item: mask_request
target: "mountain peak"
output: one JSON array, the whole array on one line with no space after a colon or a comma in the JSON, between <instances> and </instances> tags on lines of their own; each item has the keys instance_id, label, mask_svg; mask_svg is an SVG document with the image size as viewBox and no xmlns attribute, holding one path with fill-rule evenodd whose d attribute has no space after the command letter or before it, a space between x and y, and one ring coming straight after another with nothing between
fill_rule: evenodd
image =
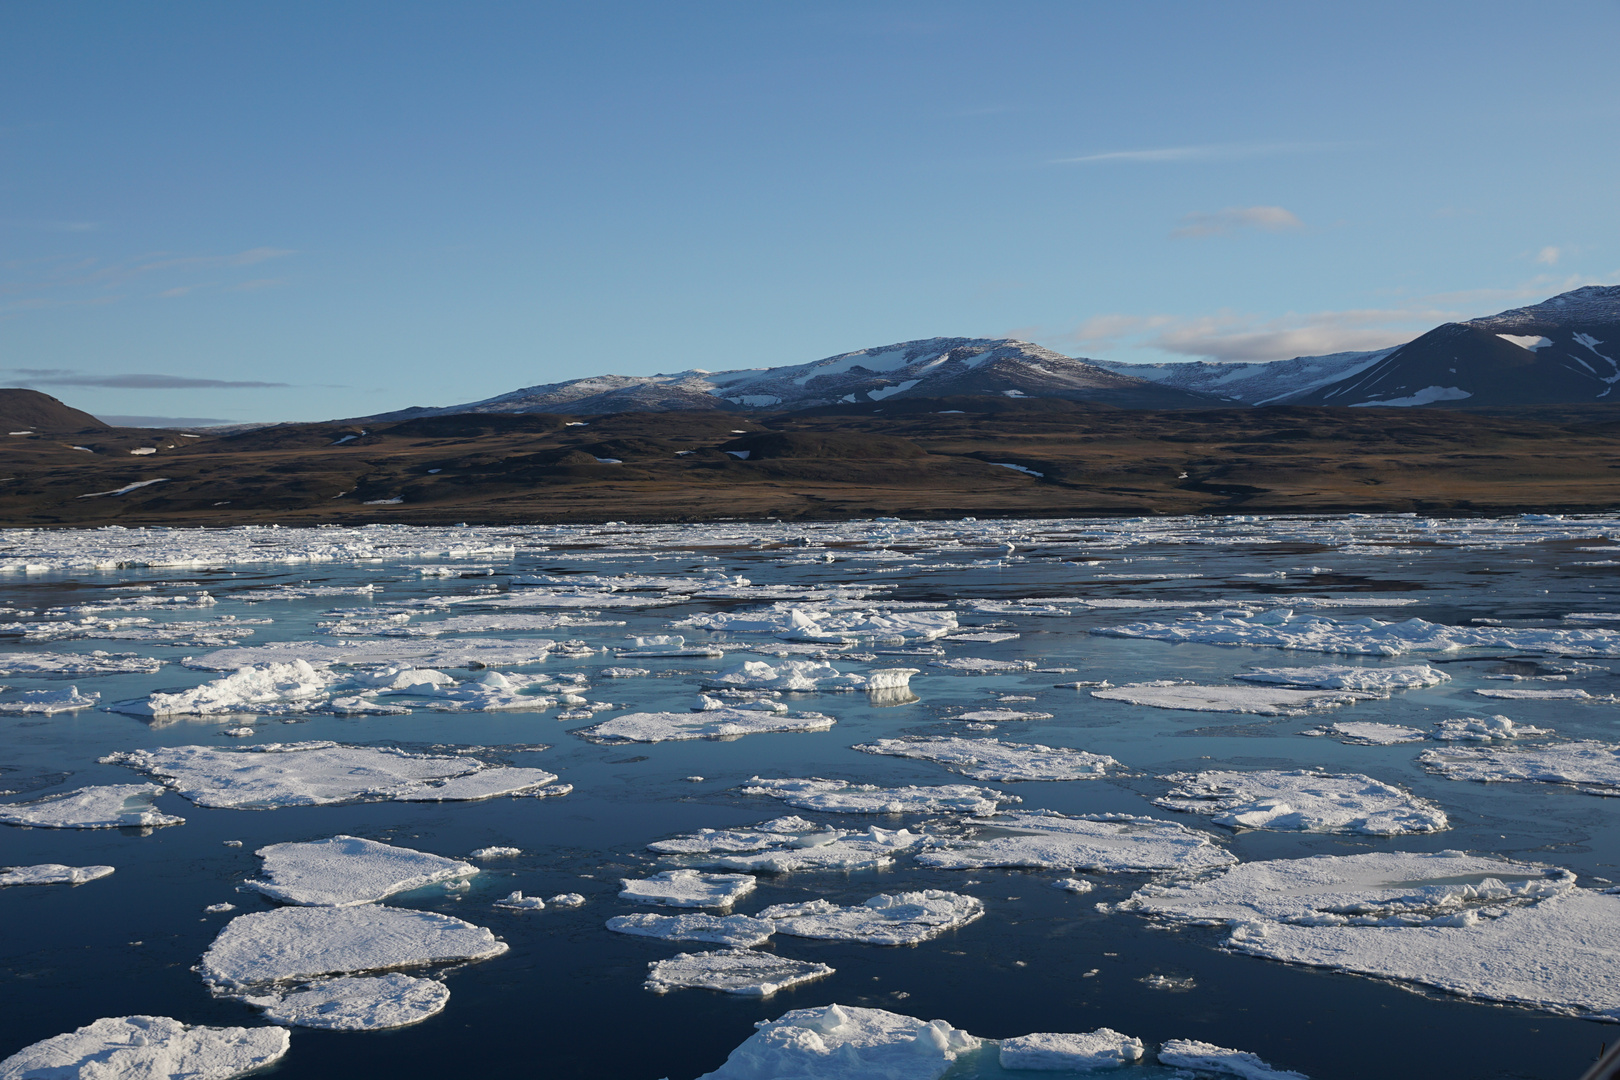
<instances>
[{"instance_id":1,"label":"mountain peak","mask_svg":"<svg viewBox=\"0 0 1620 1080\"><path fill-rule=\"evenodd\" d=\"M1575 325L1620 323L1620 285L1587 285L1554 296L1538 304L1507 310L1493 316L1472 320L1466 324L1498 332L1519 328L1558 329Z\"/></svg>"}]
</instances>

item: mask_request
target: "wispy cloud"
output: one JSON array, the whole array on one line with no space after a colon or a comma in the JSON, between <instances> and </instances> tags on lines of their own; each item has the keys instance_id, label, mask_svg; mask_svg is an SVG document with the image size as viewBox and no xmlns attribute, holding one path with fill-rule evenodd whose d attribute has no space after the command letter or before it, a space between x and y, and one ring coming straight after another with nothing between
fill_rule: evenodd
<instances>
[{"instance_id":1,"label":"wispy cloud","mask_svg":"<svg viewBox=\"0 0 1620 1080\"><path fill-rule=\"evenodd\" d=\"M1055 159L1057 164L1160 163L1173 163L1227 160L1329 151L1341 148L1345 144L1328 142L1274 143L1236 143L1193 145L1108 151Z\"/></svg>"},{"instance_id":2,"label":"wispy cloud","mask_svg":"<svg viewBox=\"0 0 1620 1080\"><path fill-rule=\"evenodd\" d=\"M253 389L287 387L288 383L247 380L228 380L186 377L152 373L94 374L65 369L13 368L3 373L8 380L24 386L65 386L128 389Z\"/></svg>"},{"instance_id":3,"label":"wispy cloud","mask_svg":"<svg viewBox=\"0 0 1620 1080\"><path fill-rule=\"evenodd\" d=\"M1212 213L1197 212L1184 215L1181 226L1169 233L1174 238L1194 238L1224 235L1237 230L1248 229L1271 232L1303 229L1304 224L1293 212L1278 206L1252 206L1248 207L1228 207Z\"/></svg>"},{"instance_id":4,"label":"wispy cloud","mask_svg":"<svg viewBox=\"0 0 1620 1080\"><path fill-rule=\"evenodd\" d=\"M1149 349L1184 357L1218 361L1266 361L1346 351L1376 350L1408 341L1441 322L1456 317L1454 313L1431 308L1415 307L1296 313L1267 319L1228 311L1201 317L1110 315L1095 316L1066 333L1047 338L1087 355L1102 355L1122 349Z\"/></svg>"},{"instance_id":5,"label":"wispy cloud","mask_svg":"<svg viewBox=\"0 0 1620 1080\"><path fill-rule=\"evenodd\" d=\"M1560 247L1549 245L1540 249L1535 258L1536 263L1550 266L1557 265L1562 253Z\"/></svg>"},{"instance_id":6,"label":"wispy cloud","mask_svg":"<svg viewBox=\"0 0 1620 1080\"><path fill-rule=\"evenodd\" d=\"M263 278L247 282L232 282L233 271L294 255L291 249L259 247L223 254L188 254L159 251L113 261L96 256L77 255L0 263L0 317L51 307L116 302L132 296L175 298L200 289L222 288L249 291L282 280Z\"/></svg>"}]
</instances>

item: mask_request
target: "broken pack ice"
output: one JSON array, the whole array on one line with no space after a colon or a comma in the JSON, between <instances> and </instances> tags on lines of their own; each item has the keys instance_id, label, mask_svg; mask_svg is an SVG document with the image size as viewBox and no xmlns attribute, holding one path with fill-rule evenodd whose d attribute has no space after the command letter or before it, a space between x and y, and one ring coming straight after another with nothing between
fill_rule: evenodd
<instances>
[{"instance_id":1,"label":"broken pack ice","mask_svg":"<svg viewBox=\"0 0 1620 1080\"><path fill-rule=\"evenodd\" d=\"M0 824L32 827L89 829L135 827L157 827L183 824L186 819L158 811L152 801L167 790L157 785L134 784L92 786L27 802L0 804Z\"/></svg>"},{"instance_id":2,"label":"broken pack ice","mask_svg":"<svg viewBox=\"0 0 1620 1080\"><path fill-rule=\"evenodd\" d=\"M962 1056L981 1047L979 1039L938 1019L928 1022L888 1011L836 1005L790 1011L773 1021L761 1023L752 1036L732 1051L723 1065L698 1080L838 1080L861 1077L881 1077L885 1080L939 1080Z\"/></svg>"},{"instance_id":3,"label":"broken pack ice","mask_svg":"<svg viewBox=\"0 0 1620 1080\"><path fill-rule=\"evenodd\" d=\"M218 1027L192 1026L167 1017L135 1015L100 1019L70 1032L37 1042L0 1061L0 1080L42 1080L73 1077L142 1078L193 1078L197 1080L229 1080L258 1070L282 1058L289 1046L289 1031L280 1027Z\"/></svg>"},{"instance_id":4,"label":"broken pack ice","mask_svg":"<svg viewBox=\"0 0 1620 1080\"><path fill-rule=\"evenodd\" d=\"M390 895L440 882L469 877L480 871L472 864L361 838L341 834L325 840L274 844L255 852L263 861L262 880L249 880L244 884L279 902L308 906L350 906L379 901Z\"/></svg>"},{"instance_id":5,"label":"broken pack ice","mask_svg":"<svg viewBox=\"0 0 1620 1080\"><path fill-rule=\"evenodd\" d=\"M609 918L606 927L616 932L671 941L696 941L722 944L745 949L762 944L774 934L776 927L770 921L743 915L718 916L700 913L669 916L650 913L637 913Z\"/></svg>"},{"instance_id":6,"label":"broken pack ice","mask_svg":"<svg viewBox=\"0 0 1620 1080\"><path fill-rule=\"evenodd\" d=\"M755 776L740 791L744 794L774 797L796 808L822 812L888 814L919 813L953 813L992 814L1000 804L1021 802L1018 797L986 788L969 785L949 785L889 787L815 778L765 779Z\"/></svg>"},{"instance_id":7,"label":"broken pack ice","mask_svg":"<svg viewBox=\"0 0 1620 1080\"><path fill-rule=\"evenodd\" d=\"M1418 760L1427 770L1450 779L1486 782L1537 782L1568 786L1588 795L1620 796L1620 745L1589 740L1525 749L1503 746L1438 748L1424 752Z\"/></svg>"},{"instance_id":8,"label":"broken pack ice","mask_svg":"<svg viewBox=\"0 0 1620 1080\"><path fill-rule=\"evenodd\" d=\"M947 869L973 869L993 867L1086 870L1098 872L1194 871L1229 865L1237 859L1215 843L1215 837L1170 821L1120 814L1070 817L1050 810L1002 813L973 821L975 833L967 838L942 840L916 858L920 864Z\"/></svg>"},{"instance_id":9,"label":"broken pack ice","mask_svg":"<svg viewBox=\"0 0 1620 1080\"><path fill-rule=\"evenodd\" d=\"M277 1023L317 1029L351 1031L392 1029L416 1023L440 1013L448 1003L450 990L440 981L395 973L374 976L344 977L319 980L289 991L247 995L241 999L263 1009L267 1019Z\"/></svg>"},{"instance_id":10,"label":"broken pack ice","mask_svg":"<svg viewBox=\"0 0 1620 1080\"><path fill-rule=\"evenodd\" d=\"M854 906L840 906L824 899L769 906L754 917L772 922L777 933L800 937L893 946L917 944L979 919L984 913L983 902L974 897L941 890L923 890L894 894L880 894Z\"/></svg>"},{"instance_id":11,"label":"broken pack ice","mask_svg":"<svg viewBox=\"0 0 1620 1080\"><path fill-rule=\"evenodd\" d=\"M1153 802L1168 809L1211 816L1214 822L1228 827L1285 831L1355 833L1384 836L1442 831L1450 827L1445 813L1433 803L1359 773L1336 774L1311 770L1258 770L1250 772L1213 770L1196 773L1174 773L1160 778L1178 786Z\"/></svg>"},{"instance_id":12,"label":"broken pack ice","mask_svg":"<svg viewBox=\"0 0 1620 1080\"><path fill-rule=\"evenodd\" d=\"M698 739L728 739L750 734L784 732L814 732L829 730L835 723L834 718L817 713L781 714L742 708L721 707L697 712L668 712L632 713L576 730L575 734L589 741L609 744L626 742L649 743Z\"/></svg>"},{"instance_id":13,"label":"broken pack ice","mask_svg":"<svg viewBox=\"0 0 1620 1080\"><path fill-rule=\"evenodd\" d=\"M1093 779L1107 775L1109 769L1120 767L1113 757L1069 748L1057 748L1036 744L1014 743L985 738L969 738L950 736L918 736L898 739L883 739L852 747L863 752L932 761L974 779L1000 782Z\"/></svg>"},{"instance_id":14,"label":"broken pack ice","mask_svg":"<svg viewBox=\"0 0 1620 1080\"><path fill-rule=\"evenodd\" d=\"M656 993L664 993L677 988L701 988L748 996L767 997L779 990L834 974L834 969L828 965L795 960L749 949L729 949L694 953L680 953L672 958L650 963L645 988Z\"/></svg>"},{"instance_id":15,"label":"broken pack ice","mask_svg":"<svg viewBox=\"0 0 1620 1080\"><path fill-rule=\"evenodd\" d=\"M0 867L0 887L27 885L65 884L78 885L107 876L115 872L115 867L103 865L75 867L51 863L28 866L18 866Z\"/></svg>"},{"instance_id":16,"label":"broken pack ice","mask_svg":"<svg viewBox=\"0 0 1620 1080\"><path fill-rule=\"evenodd\" d=\"M655 874L643 879L621 879L621 899L679 907L710 907L727 908L756 887L754 876L743 874L706 874L690 869L676 869Z\"/></svg>"},{"instance_id":17,"label":"broken pack ice","mask_svg":"<svg viewBox=\"0 0 1620 1080\"><path fill-rule=\"evenodd\" d=\"M1242 685L1238 686L1200 685L1178 680L1157 680L1092 690L1091 695L1096 698L1174 710L1289 716L1303 715L1311 711L1352 703L1369 696L1363 693L1337 690L1307 690L1284 687Z\"/></svg>"}]
</instances>

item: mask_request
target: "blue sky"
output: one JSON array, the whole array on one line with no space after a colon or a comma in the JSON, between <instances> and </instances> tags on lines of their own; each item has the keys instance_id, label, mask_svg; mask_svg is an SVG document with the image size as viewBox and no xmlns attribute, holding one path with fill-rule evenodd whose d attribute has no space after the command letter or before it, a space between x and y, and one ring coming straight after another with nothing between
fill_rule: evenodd
<instances>
[{"instance_id":1,"label":"blue sky","mask_svg":"<svg viewBox=\"0 0 1620 1080\"><path fill-rule=\"evenodd\" d=\"M465 401L568 377L794 364L853 349L938 335L1025 337L1066 353L1123 360L1268 359L1397 343L1447 319L1490 313L1584 284L1620 281L1620 99L1613 60L1620 13L1617 3L790 3L108 2L0 5L0 385L32 385L100 415L262 420L330 418Z\"/></svg>"}]
</instances>

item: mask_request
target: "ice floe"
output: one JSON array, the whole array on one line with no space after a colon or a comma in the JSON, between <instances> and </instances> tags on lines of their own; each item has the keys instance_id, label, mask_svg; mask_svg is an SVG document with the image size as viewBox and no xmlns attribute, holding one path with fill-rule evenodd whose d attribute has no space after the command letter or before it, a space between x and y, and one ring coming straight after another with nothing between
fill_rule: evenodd
<instances>
[{"instance_id":1,"label":"ice floe","mask_svg":"<svg viewBox=\"0 0 1620 1080\"><path fill-rule=\"evenodd\" d=\"M722 707L694 712L657 712L625 714L607 721L576 730L574 734L593 742L609 743L624 742L650 743L698 739L722 739L761 733L826 731L834 725L834 718L819 713L775 714L755 709Z\"/></svg>"},{"instance_id":2,"label":"ice floe","mask_svg":"<svg viewBox=\"0 0 1620 1080\"><path fill-rule=\"evenodd\" d=\"M1003 1070L1089 1072L1115 1068L1140 1060L1144 1054L1144 1043L1140 1040L1105 1027L1086 1033L1035 1033L1004 1040L999 1044L998 1061Z\"/></svg>"},{"instance_id":3,"label":"ice floe","mask_svg":"<svg viewBox=\"0 0 1620 1080\"><path fill-rule=\"evenodd\" d=\"M1474 688L1472 692L1477 695L1488 698L1506 700L1606 700L1596 698L1581 688L1556 688L1552 689L1516 688Z\"/></svg>"},{"instance_id":4,"label":"ice floe","mask_svg":"<svg viewBox=\"0 0 1620 1080\"><path fill-rule=\"evenodd\" d=\"M742 613L702 613L677 621L675 627L717 631L770 634L789 641L836 642L867 640L928 641L942 637L958 629L955 612L939 610L903 611L848 610L838 611L795 606L779 603L766 610Z\"/></svg>"},{"instance_id":5,"label":"ice floe","mask_svg":"<svg viewBox=\"0 0 1620 1080\"><path fill-rule=\"evenodd\" d=\"M24 675L35 676L67 675L80 677L113 674L153 674L162 667L164 661L128 653L114 653L98 650L88 653L66 653L36 652L0 654L0 677Z\"/></svg>"},{"instance_id":6,"label":"ice floe","mask_svg":"<svg viewBox=\"0 0 1620 1080\"><path fill-rule=\"evenodd\" d=\"M440 981L395 973L376 976L344 977L321 980L287 992L243 996L245 1002L261 1007L271 1022L318 1029L352 1031L392 1029L416 1023L440 1013L448 1003L451 991Z\"/></svg>"},{"instance_id":7,"label":"ice floe","mask_svg":"<svg viewBox=\"0 0 1620 1080\"><path fill-rule=\"evenodd\" d=\"M620 898L643 903L652 903L675 907L711 907L726 908L755 889L756 879L748 874L707 874L691 869L676 869L662 872L643 879L621 879Z\"/></svg>"},{"instance_id":8,"label":"ice floe","mask_svg":"<svg viewBox=\"0 0 1620 1080\"><path fill-rule=\"evenodd\" d=\"M1236 678L1249 681L1328 690L1342 690L1386 694L1395 690L1427 687L1449 681L1450 676L1443 671L1428 664L1400 665L1381 667L1328 664L1307 667L1257 668L1237 674Z\"/></svg>"},{"instance_id":9,"label":"ice floe","mask_svg":"<svg viewBox=\"0 0 1620 1080\"><path fill-rule=\"evenodd\" d=\"M234 917L221 931L202 957L197 969L207 983L221 992L238 993L282 982L403 967L484 959L504 953L508 947L488 930L447 915L371 904L348 907L286 907Z\"/></svg>"},{"instance_id":10,"label":"ice floe","mask_svg":"<svg viewBox=\"0 0 1620 1080\"><path fill-rule=\"evenodd\" d=\"M742 995L765 997L785 988L834 974L834 968L824 964L800 961L748 949L729 949L694 953L680 953L672 958L650 963L645 988L658 994L681 988L701 988Z\"/></svg>"},{"instance_id":11,"label":"ice floe","mask_svg":"<svg viewBox=\"0 0 1620 1080\"><path fill-rule=\"evenodd\" d=\"M26 691L9 698L0 698L0 714L21 715L53 715L92 707L100 701L100 694L96 692L81 693L75 685L59 690L44 690Z\"/></svg>"},{"instance_id":12,"label":"ice floe","mask_svg":"<svg viewBox=\"0 0 1620 1080\"><path fill-rule=\"evenodd\" d=\"M1450 742L1487 742L1540 736L1552 734L1551 730L1518 724L1506 716L1494 715L1489 717L1460 717L1446 718L1436 722L1433 735L1436 740Z\"/></svg>"},{"instance_id":13,"label":"ice floe","mask_svg":"<svg viewBox=\"0 0 1620 1080\"><path fill-rule=\"evenodd\" d=\"M908 686L910 677L919 673L917 669L907 668L878 669L866 675L854 673L841 673L828 662L811 660L786 660L773 665L760 661L746 661L738 667L707 678L704 683L705 687L769 690L788 692L902 690Z\"/></svg>"},{"instance_id":14,"label":"ice floe","mask_svg":"<svg viewBox=\"0 0 1620 1080\"><path fill-rule=\"evenodd\" d=\"M1422 741L1426 738L1426 733L1419 729L1404 726L1372 722L1338 722L1307 731L1303 735L1330 737L1348 745L1392 745Z\"/></svg>"},{"instance_id":15,"label":"ice floe","mask_svg":"<svg viewBox=\"0 0 1620 1080\"><path fill-rule=\"evenodd\" d=\"M1445 813L1433 803L1359 773L1338 774L1309 770L1267 770L1245 771L1216 770L1193 773L1174 773L1161 778L1178 786L1154 803L1172 810L1208 815L1215 823L1234 828L1313 832L1352 833L1386 836L1440 831L1450 827Z\"/></svg>"},{"instance_id":16,"label":"ice floe","mask_svg":"<svg viewBox=\"0 0 1620 1080\"><path fill-rule=\"evenodd\" d=\"M201 670L228 672L257 665L287 663L302 659L313 667L395 665L425 668L501 668L534 664L546 660L557 643L539 638L528 640L484 639L447 641L392 640L346 641L333 643L292 641L226 648L195 657L185 657L182 662L188 667Z\"/></svg>"},{"instance_id":17,"label":"ice floe","mask_svg":"<svg viewBox=\"0 0 1620 1080\"><path fill-rule=\"evenodd\" d=\"M947 869L971 869L995 867L1085 870L1097 872L1198 871L1231 864L1237 859L1218 845L1212 835L1170 821L1123 814L1090 815L1071 817L1050 810L1003 813L974 821L976 835L966 838L945 840L916 858L920 864Z\"/></svg>"},{"instance_id":18,"label":"ice floe","mask_svg":"<svg viewBox=\"0 0 1620 1080\"><path fill-rule=\"evenodd\" d=\"M755 776L741 790L744 794L774 797L798 809L840 813L902 814L907 813L963 813L980 815L994 813L999 804L1020 802L1019 798L992 789L968 785L907 786L890 787L816 778L763 779Z\"/></svg>"},{"instance_id":19,"label":"ice floe","mask_svg":"<svg viewBox=\"0 0 1620 1080\"><path fill-rule=\"evenodd\" d=\"M1001 660L982 658L958 657L942 660L931 661L931 666L942 668L957 674L968 675L975 674L986 675L1014 673L1033 670L1037 666L1034 661L1022 660Z\"/></svg>"},{"instance_id":20,"label":"ice floe","mask_svg":"<svg viewBox=\"0 0 1620 1080\"><path fill-rule=\"evenodd\" d=\"M1113 757L1069 748L1057 748L1036 744L1013 743L987 738L968 738L953 736L919 736L897 739L884 739L852 747L863 752L933 761L973 779L1002 782L1033 780L1070 780L1099 778L1120 766Z\"/></svg>"},{"instance_id":21,"label":"ice floe","mask_svg":"<svg viewBox=\"0 0 1620 1080\"><path fill-rule=\"evenodd\" d=\"M1367 695L1356 692L1331 690L1307 690L1281 687L1241 685L1237 686L1201 685L1179 680L1156 680L1091 691L1092 696L1101 699L1174 710L1295 716L1360 700Z\"/></svg>"},{"instance_id":22,"label":"ice floe","mask_svg":"<svg viewBox=\"0 0 1620 1080\"><path fill-rule=\"evenodd\" d=\"M718 916L705 914L692 914L669 916L650 913L638 913L610 918L605 925L609 930L632 935L675 941L695 941L715 943L746 949L762 944L774 934L776 927L771 921L743 915Z\"/></svg>"},{"instance_id":23,"label":"ice floe","mask_svg":"<svg viewBox=\"0 0 1620 1080\"><path fill-rule=\"evenodd\" d=\"M157 827L183 824L186 819L158 811L152 800L166 791L162 786L136 784L92 786L27 802L0 804L0 823L28 827L89 829L135 827Z\"/></svg>"},{"instance_id":24,"label":"ice floe","mask_svg":"<svg viewBox=\"0 0 1620 1080\"><path fill-rule=\"evenodd\" d=\"M546 908L545 900L537 896L527 896L520 891L514 891L502 899L494 902L494 908L516 911L540 911Z\"/></svg>"},{"instance_id":25,"label":"ice floe","mask_svg":"<svg viewBox=\"0 0 1620 1080\"><path fill-rule=\"evenodd\" d=\"M648 850L663 854L696 855L754 852L775 848L793 848L829 843L844 835L843 831L829 828L796 816L785 816L749 827L719 830L705 828L696 832L648 844Z\"/></svg>"},{"instance_id":26,"label":"ice floe","mask_svg":"<svg viewBox=\"0 0 1620 1080\"><path fill-rule=\"evenodd\" d=\"M1224 1076L1235 1076L1245 1080L1309 1080L1304 1074L1274 1068L1254 1054L1225 1048L1201 1041L1176 1039L1165 1042L1157 1052L1158 1061L1163 1064L1192 1070L1196 1073L1214 1073Z\"/></svg>"},{"instance_id":27,"label":"ice floe","mask_svg":"<svg viewBox=\"0 0 1620 1080\"><path fill-rule=\"evenodd\" d=\"M886 830L873 826L862 832L848 832L841 830L818 831L798 836L793 843L753 852L683 856L680 861L690 866L774 874L810 870L840 870L877 869L892 865L897 854L918 847L927 837L907 830Z\"/></svg>"},{"instance_id":28,"label":"ice floe","mask_svg":"<svg viewBox=\"0 0 1620 1080\"><path fill-rule=\"evenodd\" d=\"M490 766L467 756L416 754L394 748L353 746L324 741L273 743L231 750L196 745L118 752L101 759L105 763L120 764L167 781L185 798L200 806L239 809L265 809L388 800L476 799L533 792L557 778L541 770Z\"/></svg>"},{"instance_id":29,"label":"ice floe","mask_svg":"<svg viewBox=\"0 0 1620 1080\"><path fill-rule=\"evenodd\" d=\"M262 879L246 881L247 886L283 903L312 906L347 906L378 901L396 893L439 882L468 877L479 872L472 864L374 841L340 834L325 840L274 844L260 849L255 853L263 860Z\"/></svg>"},{"instance_id":30,"label":"ice floe","mask_svg":"<svg viewBox=\"0 0 1620 1080\"><path fill-rule=\"evenodd\" d=\"M1051 719L1053 714L1036 711L1023 711L1011 709L983 709L966 712L950 718L954 720L987 724Z\"/></svg>"},{"instance_id":31,"label":"ice floe","mask_svg":"<svg viewBox=\"0 0 1620 1080\"><path fill-rule=\"evenodd\" d=\"M28 885L66 884L77 885L105 877L115 872L115 867L104 865L75 867L52 863L27 866L0 867L0 887Z\"/></svg>"},{"instance_id":32,"label":"ice floe","mask_svg":"<svg viewBox=\"0 0 1620 1080\"><path fill-rule=\"evenodd\" d=\"M856 906L840 906L824 899L768 906L754 917L772 922L777 933L800 937L893 946L917 944L974 921L984 914L983 902L974 897L942 890L923 890L893 894L879 894Z\"/></svg>"},{"instance_id":33,"label":"ice floe","mask_svg":"<svg viewBox=\"0 0 1620 1080\"><path fill-rule=\"evenodd\" d=\"M1570 786L1583 793L1604 796L1620 796L1620 745L1599 741L1577 741L1535 748L1497 746L1479 747L1447 747L1426 751L1417 759L1428 770L1449 779L1488 782L1537 782Z\"/></svg>"},{"instance_id":34,"label":"ice floe","mask_svg":"<svg viewBox=\"0 0 1620 1080\"><path fill-rule=\"evenodd\" d=\"M158 1080L183 1077L187 1080L231 1080L262 1068L280 1059L289 1049L289 1032L283 1027L218 1027L192 1026L167 1017L136 1015L101 1019L76 1030L32 1044L0 1062L0 1080L67 1080L71 1078L130 1078L134 1080Z\"/></svg>"},{"instance_id":35,"label":"ice floe","mask_svg":"<svg viewBox=\"0 0 1620 1080\"><path fill-rule=\"evenodd\" d=\"M324 703L327 688L336 678L330 673L316 670L306 660L296 659L289 662L246 666L222 678L210 681L190 690L174 693L151 693L147 698L117 703L112 708L118 712L158 716L181 714L207 715L249 712L272 713L305 711Z\"/></svg>"},{"instance_id":36,"label":"ice floe","mask_svg":"<svg viewBox=\"0 0 1620 1080\"><path fill-rule=\"evenodd\" d=\"M836 1005L790 1011L773 1021L759 1023L757 1032L730 1053L726 1063L698 1080L847 1080L854 1077L880 1077L884 1080L939 1080L962 1056L981 1047L979 1039L940 1020L926 1021L888 1011Z\"/></svg>"}]
</instances>

